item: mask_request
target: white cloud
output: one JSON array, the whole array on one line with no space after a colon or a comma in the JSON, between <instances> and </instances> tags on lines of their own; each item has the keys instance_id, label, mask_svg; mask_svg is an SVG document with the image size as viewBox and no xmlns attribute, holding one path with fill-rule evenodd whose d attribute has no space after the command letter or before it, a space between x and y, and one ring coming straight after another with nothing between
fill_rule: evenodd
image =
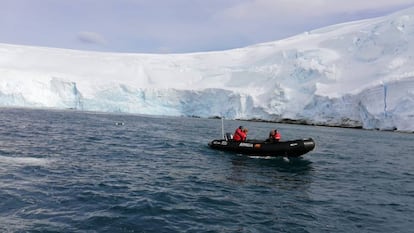
<instances>
[{"instance_id":1,"label":"white cloud","mask_svg":"<svg viewBox=\"0 0 414 233\"><path fill-rule=\"evenodd\" d=\"M365 1L321 0L313 0L309 1L297 0L253 0L249 1L244 1L221 12L221 15L226 18L237 20L264 19L291 18L298 18L305 19L309 17L338 14L369 11L381 11L392 8L402 8L414 4L414 0L395 0L391 1L387 0Z\"/></svg>"}]
</instances>

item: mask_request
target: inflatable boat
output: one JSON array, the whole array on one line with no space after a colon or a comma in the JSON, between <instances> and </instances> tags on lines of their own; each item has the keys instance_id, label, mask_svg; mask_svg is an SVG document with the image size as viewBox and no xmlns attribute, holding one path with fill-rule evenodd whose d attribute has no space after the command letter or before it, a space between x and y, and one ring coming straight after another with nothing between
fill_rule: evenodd
<instances>
[{"instance_id":1,"label":"inflatable boat","mask_svg":"<svg viewBox=\"0 0 414 233\"><path fill-rule=\"evenodd\" d=\"M312 138L292 140L286 141L272 142L264 140L247 140L242 142L238 141L235 141L229 137L225 136L224 139L216 139L208 143L209 147L213 149L224 151L228 151L251 156L271 156L294 157L298 157L307 153L311 151L315 148L315 143Z\"/></svg>"}]
</instances>

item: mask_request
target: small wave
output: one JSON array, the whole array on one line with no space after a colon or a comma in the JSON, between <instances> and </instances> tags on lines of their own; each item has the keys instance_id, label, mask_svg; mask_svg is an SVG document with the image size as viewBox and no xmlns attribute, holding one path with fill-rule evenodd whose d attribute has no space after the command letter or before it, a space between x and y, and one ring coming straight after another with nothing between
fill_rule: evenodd
<instances>
[{"instance_id":1,"label":"small wave","mask_svg":"<svg viewBox=\"0 0 414 233\"><path fill-rule=\"evenodd\" d=\"M252 155L247 157L250 157L248 158L257 159L271 160L280 159L274 156L256 156Z\"/></svg>"},{"instance_id":2,"label":"small wave","mask_svg":"<svg viewBox=\"0 0 414 233\"><path fill-rule=\"evenodd\" d=\"M12 164L31 165L40 166L44 166L50 163L52 161L49 159L43 158L25 157L14 157L4 156L0 156L0 159L1 163Z\"/></svg>"}]
</instances>

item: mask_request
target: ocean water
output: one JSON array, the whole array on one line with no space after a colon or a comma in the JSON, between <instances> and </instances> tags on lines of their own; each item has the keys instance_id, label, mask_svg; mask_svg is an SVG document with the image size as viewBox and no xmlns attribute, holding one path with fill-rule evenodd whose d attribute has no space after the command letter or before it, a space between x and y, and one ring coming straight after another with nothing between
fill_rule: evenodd
<instances>
[{"instance_id":1,"label":"ocean water","mask_svg":"<svg viewBox=\"0 0 414 233\"><path fill-rule=\"evenodd\" d=\"M311 137L316 141L316 149L299 159L260 159L208 149L207 142L221 136L221 121L214 119L180 118L42 110L14 109L0 109L0 232L280 232L414 232L414 134L251 122L224 121L225 130L231 132L240 124L249 128L249 138L265 138L271 128L278 128L282 134L282 139L291 139Z\"/></svg>"}]
</instances>

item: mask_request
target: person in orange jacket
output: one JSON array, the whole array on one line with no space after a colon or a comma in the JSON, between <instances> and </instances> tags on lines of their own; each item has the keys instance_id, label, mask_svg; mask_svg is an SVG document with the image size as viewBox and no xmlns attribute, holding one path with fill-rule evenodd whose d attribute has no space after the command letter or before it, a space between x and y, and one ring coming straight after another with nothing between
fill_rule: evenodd
<instances>
[{"instance_id":1,"label":"person in orange jacket","mask_svg":"<svg viewBox=\"0 0 414 233\"><path fill-rule=\"evenodd\" d=\"M238 141L245 141L247 137L248 129L243 127L244 126L239 126L235 131L235 132L233 136L233 140Z\"/></svg>"},{"instance_id":2,"label":"person in orange jacket","mask_svg":"<svg viewBox=\"0 0 414 233\"><path fill-rule=\"evenodd\" d=\"M277 129L272 130L270 131L268 140L271 142L279 142L281 139L281 135Z\"/></svg>"}]
</instances>

